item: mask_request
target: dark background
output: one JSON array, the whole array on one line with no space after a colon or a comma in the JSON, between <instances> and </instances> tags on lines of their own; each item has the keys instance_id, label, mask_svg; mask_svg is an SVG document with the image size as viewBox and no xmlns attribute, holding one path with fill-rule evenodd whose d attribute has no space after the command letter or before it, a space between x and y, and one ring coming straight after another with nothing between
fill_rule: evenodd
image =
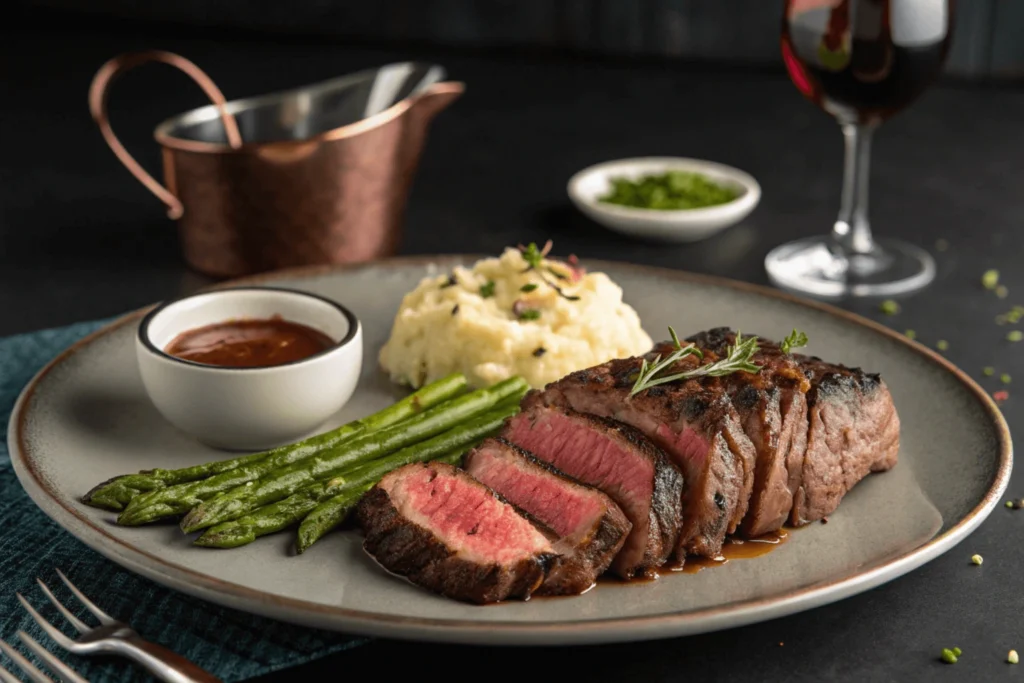
<instances>
[{"instance_id":1,"label":"dark background","mask_svg":"<svg viewBox=\"0 0 1024 683\"><path fill-rule=\"evenodd\" d=\"M174 227L159 204L112 156L87 113L85 96L98 65L121 51L164 48L188 56L211 75L229 99L268 92L406 58L435 61L468 86L465 96L437 118L412 190L401 253L496 252L508 244L552 238L560 252L665 266L764 283L763 255L781 241L828 231L838 206L842 145L835 123L801 98L777 61L778 1L490 3L456 2L307 3L92 2L87 11L71 11L79 2L8 4L0 47L0 335L121 313L210 283L183 267ZM1024 651L1020 532L1024 514L1000 508L963 545L910 575L834 605L758 625L690 638L594 648L475 648L376 641L368 646L263 679L269 681L335 679L372 669L394 681L435 671L455 680L563 677L597 681L800 681L1015 680L1024 674L1004 662L1009 648ZM992 391L1003 387L979 373L986 364L1024 378L1024 361L992 318L1020 300L1024 205L1024 95L1019 87L1021 2L969 0L961 4L948 75L909 110L884 125L876 137L871 202L876 232L906 238L935 252L940 272L932 287L903 301L899 316L884 318L873 301L842 304L901 330L913 328L925 345L948 339L948 356ZM762 183L763 202L746 221L703 243L675 247L629 240L591 223L572 208L564 192L568 176L590 163L638 155L677 155L711 159L744 168ZM166 117L205 103L197 88L171 69L147 67L123 77L110 99L114 129L146 168L160 168L151 128ZM1000 301L978 284L983 270L999 267L1011 297ZM955 667L938 662L940 649L957 645L967 653ZM672 34L651 16L673 16L687 30ZM1012 395L1003 410L1014 429L1022 418ZM981 569L968 562L975 551L986 557ZM1016 476L1008 494L1024 495Z\"/></svg>"}]
</instances>

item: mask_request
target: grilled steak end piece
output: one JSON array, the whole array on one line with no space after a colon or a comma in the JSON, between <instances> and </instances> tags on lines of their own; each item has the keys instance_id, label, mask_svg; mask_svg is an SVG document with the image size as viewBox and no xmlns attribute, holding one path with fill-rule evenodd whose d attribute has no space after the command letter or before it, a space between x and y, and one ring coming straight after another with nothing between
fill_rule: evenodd
<instances>
[{"instance_id":1,"label":"grilled steak end piece","mask_svg":"<svg viewBox=\"0 0 1024 683\"><path fill-rule=\"evenodd\" d=\"M491 488L552 531L556 539L554 546L559 552L559 557L537 594L579 594L592 587L598 576L605 572L624 543L632 526L618 506L603 492L572 478L527 451L500 437L487 439L465 457L465 469L475 478Z\"/></svg>"},{"instance_id":2,"label":"grilled steak end piece","mask_svg":"<svg viewBox=\"0 0 1024 683\"><path fill-rule=\"evenodd\" d=\"M826 362L817 357L797 355L797 359L811 383L811 390L807 393L809 430L799 485L796 491L790 522L797 526L819 520L833 512L850 489L870 473L891 469L897 462L900 432L900 421L887 386L878 375L865 373L859 368L852 368Z\"/></svg>"},{"instance_id":3,"label":"grilled steak end piece","mask_svg":"<svg viewBox=\"0 0 1024 683\"><path fill-rule=\"evenodd\" d=\"M388 474L362 498L355 512L366 535L363 548L391 573L407 577L415 584L457 600L481 604L515 598L526 599L542 585L557 555L546 535L525 518L509 503L465 472L445 463L412 463Z\"/></svg>"},{"instance_id":4,"label":"grilled steak end piece","mask_svg":"<svg viewBox=\"0 0 1024 683\"><path fill-rule=\"evenodd\" d=\"M627 538L611 565L611 570L624 579L644 575L662 565L674 549L681 524L682 477L663 452L636 430L617 422L561 408L546 406L530 402L523 411L508 421L501 436L536 455L576 479L603 491L620 507L632 526Z\"/></svg>"}]
</instances>

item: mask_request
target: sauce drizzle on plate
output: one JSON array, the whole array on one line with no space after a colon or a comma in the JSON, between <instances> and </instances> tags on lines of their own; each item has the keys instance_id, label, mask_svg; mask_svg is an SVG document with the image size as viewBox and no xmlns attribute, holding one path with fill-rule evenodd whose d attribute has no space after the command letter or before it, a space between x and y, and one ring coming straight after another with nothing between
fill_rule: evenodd
<instances>
[{"instance_id":1,"label":"sauce drizzle on plate","mask_svg":"<svg viewBox=\"0 0 1024 683\"><path fill-rule=\"evenodd\" d=\"M275 316L268 319L243 319L226 321L189 330L180 334L167 345L165 352L178 358L202 364L226 367L270 367L299 361L317 354L335 345L335 340L316 329Z\"/></svg>"}]
</instances>

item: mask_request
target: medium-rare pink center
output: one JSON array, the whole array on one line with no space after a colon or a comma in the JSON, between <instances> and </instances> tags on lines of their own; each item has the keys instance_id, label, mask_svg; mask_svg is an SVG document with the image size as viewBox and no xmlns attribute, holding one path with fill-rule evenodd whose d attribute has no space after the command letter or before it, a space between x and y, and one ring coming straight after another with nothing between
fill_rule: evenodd
<instances>
[{"instance_id":1,"label":"medium-rare pink center","mask_svg":"<svg viewBox=\"0 0 1024 683\"><path fill-rule=\"evenodd\" d=\"M579 487L565 485L563 481L539 468L521 467L500 457L488 457L479 468L474 469L473 474L481 481L548 526L562 538L572 536L582 525L586 525L599 517L603 511L602 503L596 496L590 495Z\"/></svg>"},{"instance_id":2,"label":"medium-rare pink center","mask_svg":"<svg viewBox=\"0 0 1024 683\"><path fill-rule=\"evenodd\" d=\"M679 433L674 433L668 425L663 423L658 426L655 436L655 441L670 454L673 460L683 471L684 478L693 482L697 482L709 449L709 443L694 430L688 427Z\"/></svg>"},{"instance_id":3,"label":"medium-rare pink center","mask_svg":"<svg viewBox=\"0 0 1024 683\"><path fill-rule=\"evenodd\" d=\"M436 475L430 468L421 468L411 474L389 492L392 501L406 517L432 531L456 552L486 562L508 563L527 556L552 551L549 542L531 523L520 515L509 505L499 500L485 487L471 480L444 474Z\"/></svg>"},{"instance_id":4,"label":"medium-rare pink center","mask_svg":"<svg viewBox=\"0 0 1024 683\"><path fill-rule=\"evenodd\" d=\"M599 431L583 427L562 414L554 411L548 413L532 427L528 419L513 420L514 429L513 442L525 449L534 452L567 474L603 490L617 500L634 521L646 520L653 493L654 462L636 456Z\"/></svg>"}]
</instances>

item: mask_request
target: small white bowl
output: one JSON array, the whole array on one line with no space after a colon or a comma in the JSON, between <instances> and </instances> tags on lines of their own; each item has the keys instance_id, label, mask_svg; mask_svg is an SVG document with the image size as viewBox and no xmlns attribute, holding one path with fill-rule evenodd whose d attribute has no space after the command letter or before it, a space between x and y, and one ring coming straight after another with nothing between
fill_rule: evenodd
<instances>
[{"instance_id":1,"label":"small white bowl","mask_svg":"<svg viewBox=\"0 0 1024 683\"><path fill-rule=\"evenodd\" d=\"M231 450L261 450L297 441L315 430L346 404L357 386L362 364L363 346L361 324L351 312L335 302L316 295L293 290L264 287L241 287L196 294L160 305L145 316L139 326L136 344L137 360L144 386L157 409L170 423L208 445ZM337 341L336 345L307 358L278 366L239 368L208 365L172 356L163 351L176 336L189 330L234 319L267 319L275 316L316 329Z\"/></svg>"},{"instance_id":2,"label":"small white bowl","mask_svg":"<svg viewBox=\"0 0 1024 683\"><path fill-rule=\"evenodd\" d=\"M575 174L568 183L568 194L575 205L586 215L608 228L632 236L672 242L692 242L706 238L742 220L754 209L760 200L761 188L753 176L734 168L713 162L687 158L667 157L645 157L611 161L592 166ZM642 209L600 202L597 198L604 195L612 188L611 177L638 179L644 175L662 173L675 170L700 173L719 184L733 188L741 194L735 199L725 204L695 209L671 210Z\"/></svg>"}]
</instances>

